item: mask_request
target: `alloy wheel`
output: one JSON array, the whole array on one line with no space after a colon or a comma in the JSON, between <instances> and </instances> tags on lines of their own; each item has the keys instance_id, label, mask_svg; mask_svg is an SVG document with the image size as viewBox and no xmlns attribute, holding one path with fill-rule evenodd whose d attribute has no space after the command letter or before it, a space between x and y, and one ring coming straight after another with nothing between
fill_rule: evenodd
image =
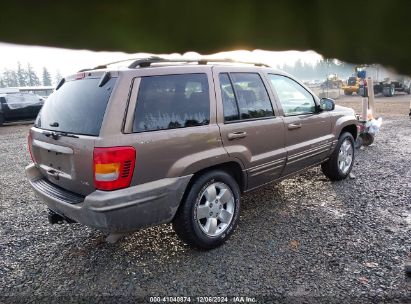
<instances>
[{"instance_id":1,"label":"alloy wheel","mask_svg":"<svg viewBox=\"0 0 411 304\"><path fill-rule=\"evenodd\" d=\"M220 182L215 182L208 186L202 193L196 207L196 215L197 223L202 231L204 233L208 236L213 237L218 236L226 231L233 219L235 208L235 199L233 194L229 187L225 184Z\"/></svg>"},{"instance_id":2,"label":"alloy wheel","mask_svg":"<svg viewBox=\"0 0 411 304\"><path fill-rule=\"evenodd\" d=\"M350 168L353 160L353 146L351 141L347 138L343 142L340 148L338 158L338 166L340 171L344 174L346 174Z\"/></svg>"}]
</instances>

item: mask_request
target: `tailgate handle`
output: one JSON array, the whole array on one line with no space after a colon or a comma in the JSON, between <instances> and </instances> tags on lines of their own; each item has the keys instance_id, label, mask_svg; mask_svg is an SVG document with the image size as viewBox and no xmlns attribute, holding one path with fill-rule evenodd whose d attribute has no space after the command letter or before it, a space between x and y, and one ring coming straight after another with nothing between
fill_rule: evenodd
<instances>
[{"instance_id":1,"label":"tailgate handle","mask_svg":"<svg viewBox=\"0 0 411 304\"><path fill-rule=\"evenodd\" d=\"M55 170L51 169L47 171L47 174L53 177L58 180L59 180L59 172Z\"/></svg>"},{"instance_id":2,"label":"tailgate handle","mask_svg":"<svg viewBox=\"0 0 411 304\"><path fill-rule=\"evenodd\" d=\"M230 140L242 138L246 137L247 133L245 131L241 131L239 132L229 133L228 135L228 139Z\"/></svg>"},{"instance_id":3,"label":"tailgate handle","mask_svg":"<svg viewBox=\"0 0 411 304\"><path fill-rule=\"evenodd\" d=\"M297 129L302 127L302 124L300 123L292 123L288 125L288 129L291 130Z\"/></svg>"}]
</instances>

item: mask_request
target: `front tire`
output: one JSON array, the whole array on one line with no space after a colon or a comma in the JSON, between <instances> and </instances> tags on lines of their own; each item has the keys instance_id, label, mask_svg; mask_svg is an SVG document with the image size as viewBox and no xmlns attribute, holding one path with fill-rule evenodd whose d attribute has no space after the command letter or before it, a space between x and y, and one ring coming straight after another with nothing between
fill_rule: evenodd
<instances>
[{"instance_id":1,"label":"front tire","mask_svg":"<svg viewBox=\"0 0 411 304\"><path fill-rule=\"evenodd\" d=\"M321 165L322 171L330 180L334 181L343 180L348 176L352 169L354 162L354 138L350 133L346 132L340 136L337 146L329 159Z\"/></svg>"},{"instance_id":2,"label":"front tire","mask_svg":"<svg viewBox=\"0 0 411 304\"><path fill-rule=\"evenodd\" d=\"M214 170L205 173L197 178L188 191L179 208L172 224L175 231L181 240L193 247L204 249L211 249L221 245L231 236L238 222L240 210L240 190L238 185L234 178L224 171L218 170Z\"/></svg>"},{"instance_id":3,"label":"front tire","mask_svg":"<svg viewBox=\"0 0 411 304\"><path fill-rule=\"evenodd\" d=\"M3 126L3 125L5 121L4 115L0 113L0 127Z\"/></svg>"}]
</instances>

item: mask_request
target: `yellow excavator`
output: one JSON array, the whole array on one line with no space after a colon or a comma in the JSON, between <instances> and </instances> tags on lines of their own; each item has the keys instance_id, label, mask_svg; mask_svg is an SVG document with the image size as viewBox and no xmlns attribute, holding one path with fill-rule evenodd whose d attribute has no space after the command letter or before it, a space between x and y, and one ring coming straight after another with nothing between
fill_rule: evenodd
<instances>
[{"instance_id":1,"label":"yellow excavator","mask_svg":"<svg viewBox=\"0 0 411 304\"><path fill-rule=\"evenodd\" d=\"M359 94L360 78L359 78L356 76L350 76L347 81L347 84L342 87L343 90L345 95L351 95L354 93Z\"/></svg>"}]
</instances>

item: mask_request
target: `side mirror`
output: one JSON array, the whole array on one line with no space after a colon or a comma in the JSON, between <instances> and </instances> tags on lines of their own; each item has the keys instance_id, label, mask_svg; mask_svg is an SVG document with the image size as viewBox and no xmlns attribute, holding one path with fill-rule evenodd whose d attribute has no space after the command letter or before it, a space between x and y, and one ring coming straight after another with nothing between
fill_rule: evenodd
<instances>
[{"instance_id":1,"label":"side mirror","mask_svg":"<svg viewBox=\"0 0 411 304\"><path fill-rule=\"evenodd\" d=\"M320 101L320 108L325 111L331 111L335 109L335 103L333 99L327 98L322 98Z\"/></svg>"}]
</instances>

